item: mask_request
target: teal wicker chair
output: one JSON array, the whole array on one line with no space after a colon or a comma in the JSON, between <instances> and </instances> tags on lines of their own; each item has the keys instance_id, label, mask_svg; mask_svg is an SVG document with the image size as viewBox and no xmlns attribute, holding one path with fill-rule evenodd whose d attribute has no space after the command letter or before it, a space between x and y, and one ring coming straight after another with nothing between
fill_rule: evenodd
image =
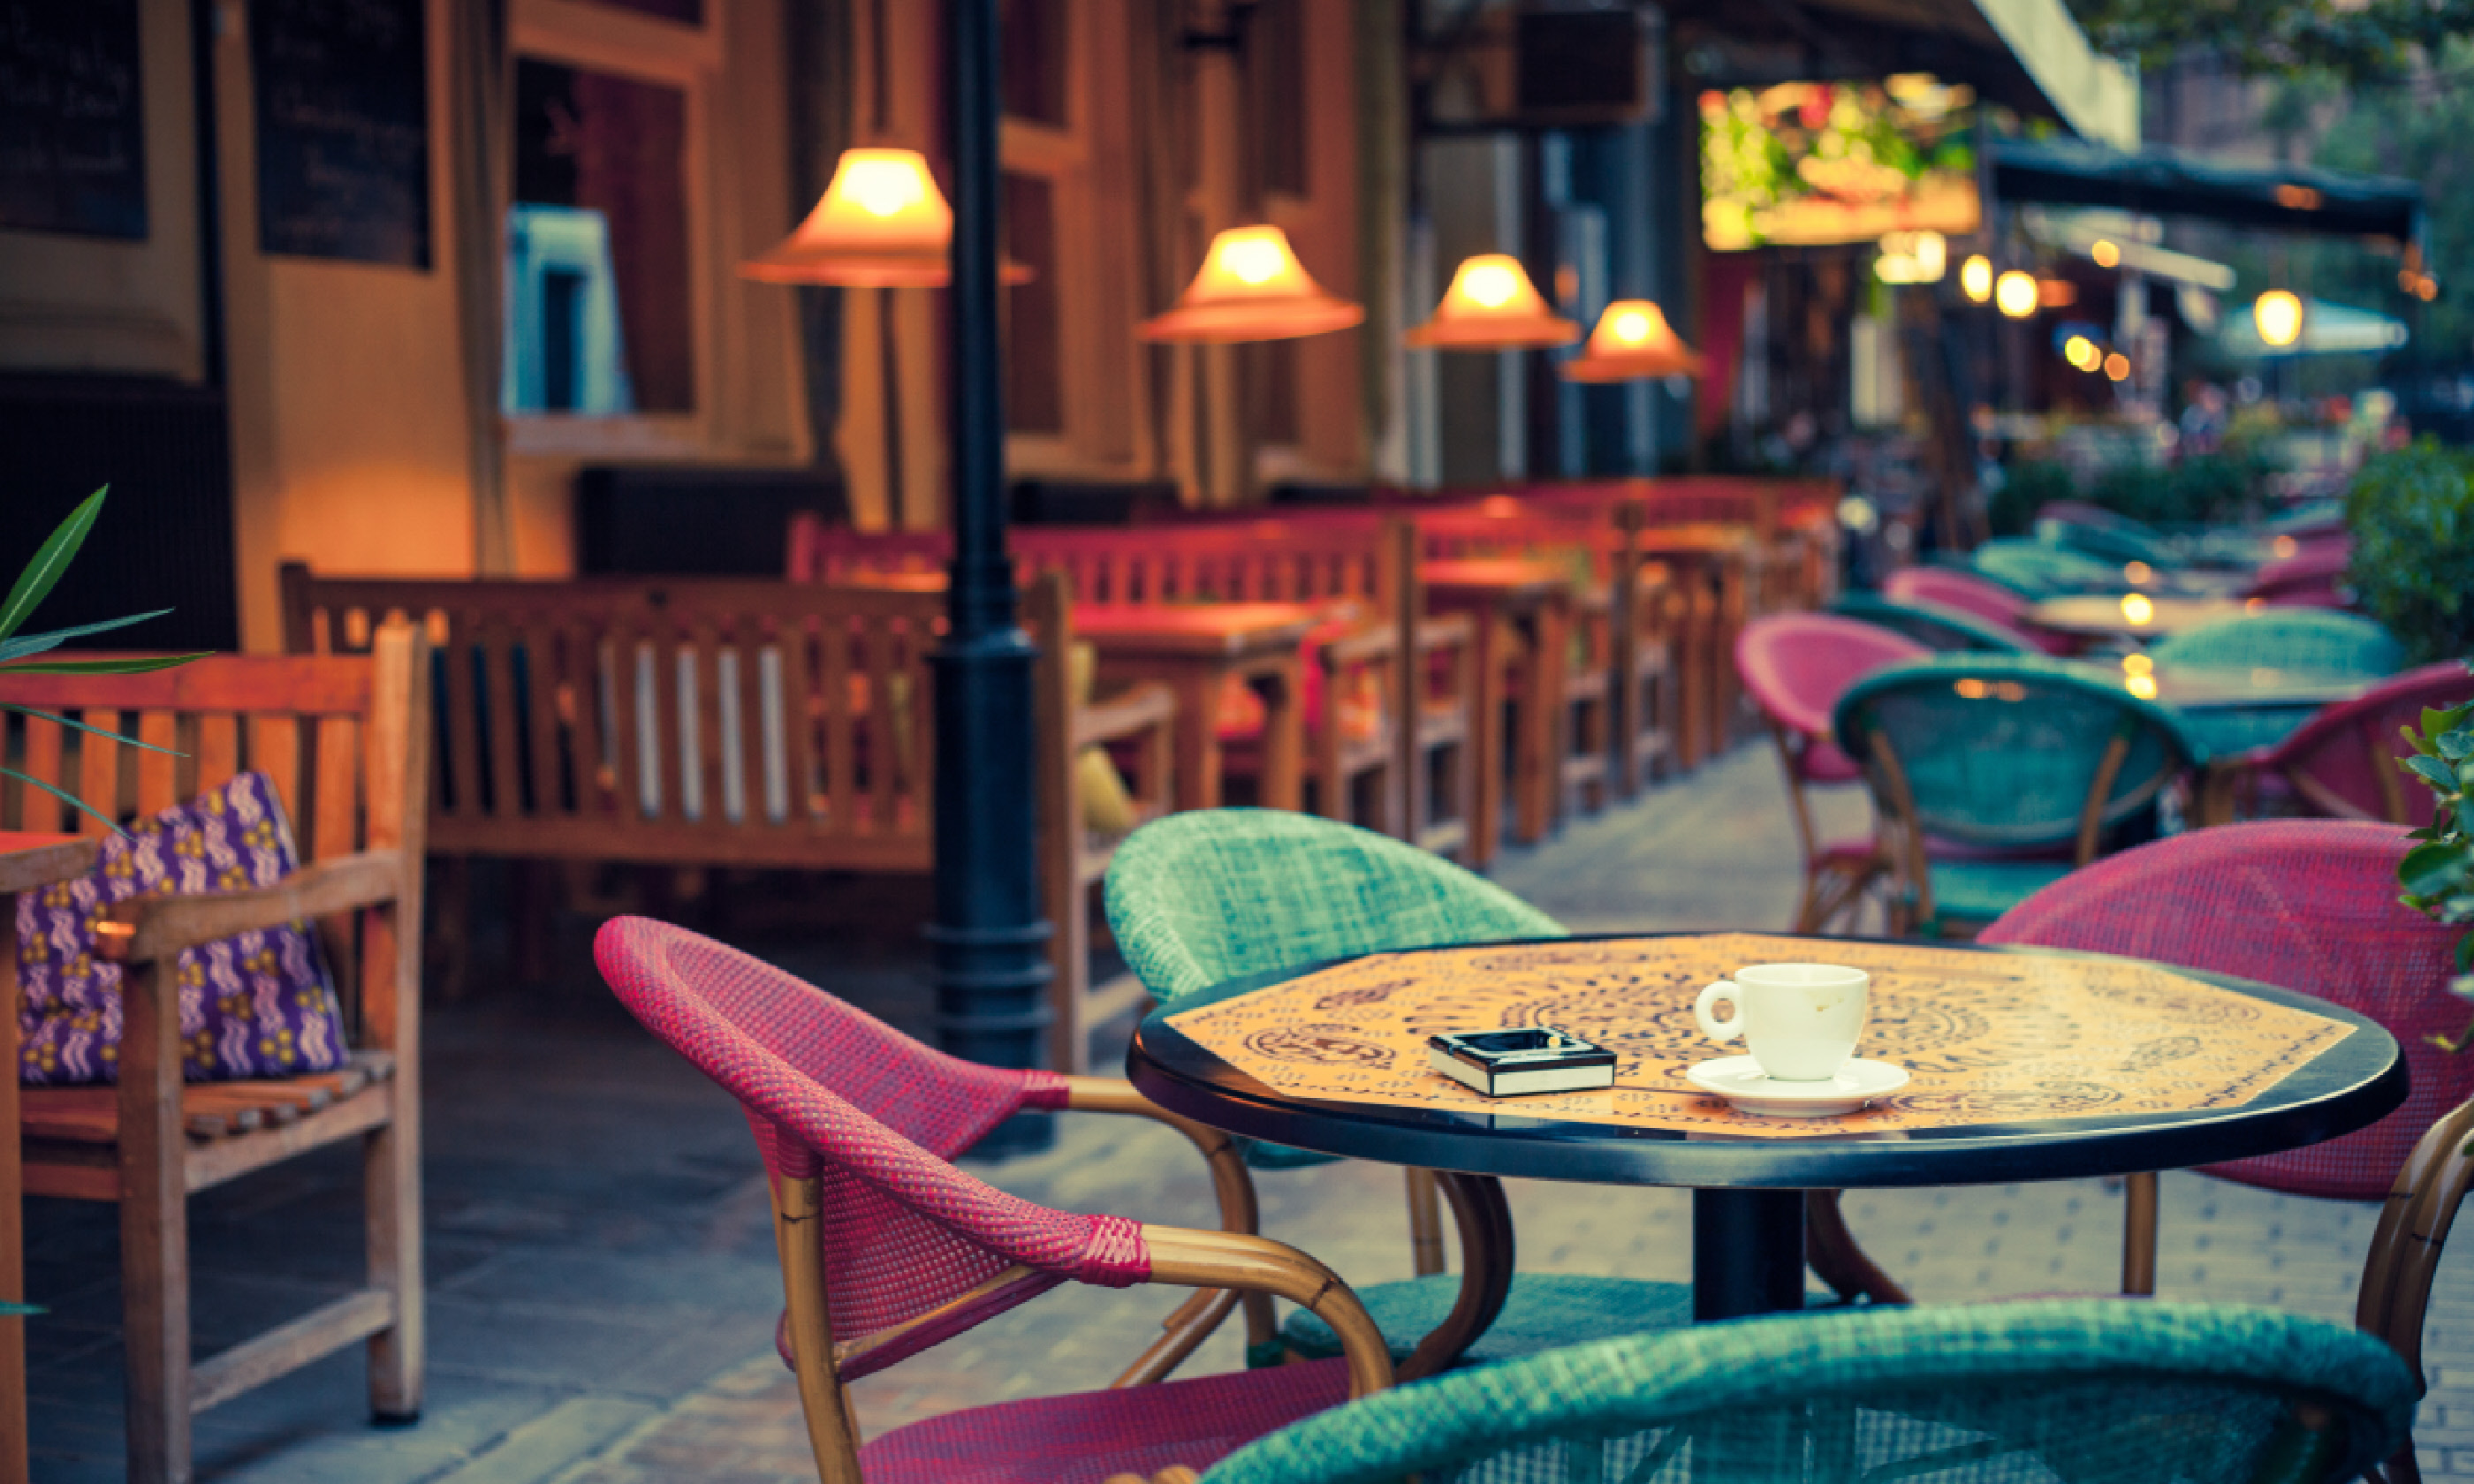
<instances>
[{"instance_id":1,"label":"teal wicker chair","mask_svg":"<svg viewBox=\"0 0 2474 1484\"><path fill-rule=\"evenodd\" d=\"M1894 872L1893 932L1963 938L2075 867L2132 840L2164 788L2207 756L2175 712L2129 694L2105 671L2044 658L1947 655L1878 672L1850 688L1832 718L1838 746L1865 768Z\"/></svg>"},{"instance_id":2,"label":"teal wicker chair","mask_svg":"<svg viewBox=\"0 0 2474 1484\"><path fill-rule=\"evenodd\" d=\"M1377 951L1510 939L1565 937L1562 924L1485 879L1421 850L1361 828L1303 814L1259 809L1212 809L1177 813L1144 826L1118 847L1104 887L1108 920L1122 953L1156 1000L1167 1003L1240 975ZM1570 1275L1518 1275L1499 1316L1463 1356L1466 1364L1487 1363L1578 1340L1690 1323L1689 1286ZM1359 1290L1399 1360L1444 1322L1458 1296L1459 1281L1443 1274L1441 1221L1433 1175L1409 1171L1411 1224L1419 1279ZM1815 1262L1843 1295L1904 1298L1856 1251L1831 1203L1816 1222ZM1340 1353L1337 1336L1310 1313L1299 1311L1281 1331L1287 1350L1317 1358ZM1323 1162L1328 1157L1257 1144L1249 1158L1258 1168Z\"/></svg>"},{"instance_id":3,"label":"teal wicker chair","mask_svg":"<svg viewBox=\"0 0 2474 1484\"><path fill-rule=\"evenodd\" d=\"M2326 673L2375 679L2396 674L2408 664L2404 647L2375 620L2337 610L2291 607L2272 607L2161 638L2147 651L2157 665L2245 669L2261 667Z\"/></svg>"},{"instance_id":4,"label":"teal wicker chair","mask_svg":"<svg viewBox=\"0 0 2474 1484\"><path fill-rule=\"evenodd\" d=\"M2379 1339L2316 1320L2270 1310L2094 1300L1764 1318L1573 1347L1398 1388L1321 1413L1230 1453L1202 1475L1202 1484L1366 1484L1415 1477L1436 1484L1863 1484L1903 1479L1946 1484L2310 1484L2351 1478L2406 1442L2420 1381Z\"/></svg>"},{"instance_id":5,"label":"teal wicker chair","mask_svg":"<svg viewBox=\"0 0 2474 1484\"><path fill-rule=\"evenodd\" d=\"M1874 593L1853 592L1841 596L1831 607L1831 612L1895 631L1935 651L1944 653L2037 654L2035 646L2022 635L1979 616L1948 606L1919 600L1898 601Z\"/></svg>"},{"instance_id":6,"label":"teal wicker chair","mask_svg":"<svg viewBox=\"0 0 2474 1484\"><path fill-rule=\"evenodd\" d=\"M1969 568L2032 599L2080 592L2118 590L2127 586L2121 565L2030 539L2003 539L1983 542L1970 556Z\"/></svg>"}]
</instances>

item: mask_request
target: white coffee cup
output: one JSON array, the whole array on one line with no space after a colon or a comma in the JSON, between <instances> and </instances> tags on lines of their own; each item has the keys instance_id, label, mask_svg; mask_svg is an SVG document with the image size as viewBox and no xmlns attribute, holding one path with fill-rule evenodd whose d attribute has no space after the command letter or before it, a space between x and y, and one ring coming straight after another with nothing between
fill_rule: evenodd
<instances>
[{"instance_id":1,"label":"white coffee cup","mask_svg":"<svg viewBox=\"0 0 2474 1484\"><path fill-rule=\"evenodd\" d=\"M1783 1081L1824 1081L1836 1075L1851 1059L1868 1016L1869 974L1859 969L1817 964L1772 964L1748 967L1702 990L1694 1007L1696 1022L1705 1035L1720 1043L1742 1038L1752 1058L1768 1076ZM1735 1011L1730 1019L1717 1020L1712 1013L1721 1002L1731 1003Z\"/></svg>"}]
</instances>

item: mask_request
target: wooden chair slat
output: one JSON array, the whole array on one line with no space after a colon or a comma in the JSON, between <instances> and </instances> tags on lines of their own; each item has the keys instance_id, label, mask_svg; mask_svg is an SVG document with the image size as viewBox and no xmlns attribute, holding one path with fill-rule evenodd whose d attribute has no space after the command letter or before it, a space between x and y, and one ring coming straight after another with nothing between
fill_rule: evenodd
<instances>
[{"instance_id":1,"label":"wooden chair slat","mask_svg":"<svg viewBox=\"0 0 2474 1484\"><path fill-rule=\"evenodd\" d=\"M829 611L823 618L817 652L820 699L816 706L816 724L823 729L825 751L825 798L829 831L838 835L856 834L854 817L858 809L855 753L860 715L853 706L851 655L857 622L852 616Z\"/></svg>"},{"instance_id":2,"label":"wooden chair slat","mask_svg":"<svg viewBox=\"0 0 2474 1484\"><path fill-rule=\"evenodd\" d=\"M102 816L120 816L119 761L120 744L102 733L121 731L121 714L117 709L88 708L81 718L89 730L79 734L80 778L77 795L88 807L77 811L78 832L90 838L101 838L110 832L110 826Z\"/></svg>"},{"instance_id":3,"label":"wooden chair slat","mask_svg":"<svg viewBox=\"0 0 2474 1484\"><path fill-rule=\"evenodd\" d=\"M526 712L519 706L518 666L530 663L528 657L520 658L521 635L503 614L479 615L474 622L475 651L482 668L481 685L487 710L479 722L485 730L484 745L487 763L486 811L496 818L508 819L524 817L524 779L520 763L519 738Z\"/></svg>"},{"instance_id":4,"label":"wooden chair slat","mask_svg":"<svg viewBox=\"0 0 2474 1484\"><path fill-rule=\"evenodd\" d=\"M210 712L198 717L196 754L197 763L194 792L202 794L222 786L239 772L240 740L238 719L229 712Z\"/></svg>"},{"instance_id":5,"label":"wooden chair slat","mask_svg":"<svg viewBox=\"0 0 2474 1484\"><path fill-rule=\"evenodd\" d=\"M622 824L658 819L660 811L648 807L645 785L644 727L643 721L649 700L641 693L648 662L642 624L614 618L600 662L611 702L600 721L607 730L603 744L613 761L612 796L615 817ZM656 749L650 761L656 766L661 753Z\"/></svg>"},{"instance_id":6,"label":"wooden chair slat","mask_svg":"<svg viewBox=\"0 0 2474 1484\"><path fill-rule=\"evenodd\" d=\"M437 806L442 813L460 819L480 819L487 813L482 779L481 714L476 705L476 685L466 616L450 610L446 613L448 639L437 667L443 674L443 703L447 710L446 744L440 761L442 789Z\"/></svg>"},{"instance_id":7,"label":"wooden chair slat","mask_svg":"<svg viewBox=\"0 0 2474 1484\"><path fill-rule=\"evenodd\" d=\"M736 631L734 690L737 728L737 766L740 781L741 808L739 824L745 828L769 829L776 825L774 778L781 776L770 759L781 756L782 726L776 708L780 693L778 682L767 684L767 656L779 657L779 645L757 614L747 614L740 617ZM770 694L776 706L766 705Z\"/></svg>"},{"instance_id":8,"label":"wooden chair slat","mask_svg":"<svg viewBox=\"0 0 2474 1484\"><path fill-rule=\"evenodd\" d=\"M179 760L177 717L170 711L152 710L140 713L133 734L143 746L135 750L136 788L135 810L140 819L172 807L179 800L175 774Z\"/></svg>"},{"instance_id":9,"label":"wooden chair slat","mask_svg":"<svg viewBox=\"0 0 2474 1484\"><path fill-rule=\"evenodd\" d=\"M66 781L61 771L63 729L59 723L32 716L24 719L24 753L22 771L30 777L61 788ZM19 787L21 801L20 826L31 833L61 833L65 804L51 793L20 783Z\"/></svg>"},{"instance_id":10,"label":"wooden chair slat","mask_svg":"<svg viewBox=\"0 0 2474 1484\"><path fill-rule=\"evenodd\" d=\"M356 850L359 819L359 725L352 717L331 716L316 719L314 735L315 745L311 858L321 860L341 858Z\"/></svg>"}]
</instances>

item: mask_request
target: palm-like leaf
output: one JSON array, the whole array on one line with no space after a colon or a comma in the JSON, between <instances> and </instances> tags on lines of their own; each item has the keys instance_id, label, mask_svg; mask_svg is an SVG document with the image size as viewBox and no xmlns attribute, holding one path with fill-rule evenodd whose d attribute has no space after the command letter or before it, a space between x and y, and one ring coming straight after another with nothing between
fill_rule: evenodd
<instances>
[{"instance_id":1,"label":"palm-like leaf","mask_svg":"<svg viewBox=\"0 0 2474 1484\"><path fill-rule=\"evenodd\" d=\"M172 610L164 609L61 630L50 631L36 634L19 634L0 640L0 662L51 649L67 640L128 626L170 613Z\"/></svg>"},{"instance_id":2,"label":"palm-like leaf","mask_svg":"<svg viewBox=\"0 0 2474 1484\"><path fill-rule=\"evenodd\" d=\"M98 517L109 490L108 484L82 502L43 543L13 585L5 601L0 601L0 640L15 633L57 584Z\"/></svg>"}]
</instances>

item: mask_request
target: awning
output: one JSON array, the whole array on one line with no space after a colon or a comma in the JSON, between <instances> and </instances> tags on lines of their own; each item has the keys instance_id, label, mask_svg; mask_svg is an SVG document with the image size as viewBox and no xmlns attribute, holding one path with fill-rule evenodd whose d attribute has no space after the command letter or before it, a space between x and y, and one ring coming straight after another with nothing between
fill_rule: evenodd
<instances>
[{"instance_id":1,"label":"awning","mask_svg":"<svg viewBox=\"0 0 2474 1484\"><path fill-rule=\"evenodd\" d=\"M2035 116L2053 118L2087 137L2128 145L2138 139L2137 81L2123 65L2096 54L2059 0L1674 0L1666 7L1670 30L1686 57L1714 42L1696 77L1714 86L1884 77L1899 73L1928 73L1946 82L1967 84L1986 98Z\"/></svg>"},{"instance_id":2,"label":"awning","mask_svg":"<svg viewBox=\"0 0 2474 1484\"><path fill-rule=\"evenodd\" d=\"M2304 167L2233 165L2159 148L2126 151L2077 140L1993 140L1989 149L1992 194L1998 202L2109 207L2144 215L2191 217L2290 232L2388 238L2402 244L2415 241L2422 210L2422 188L2413 180L2341 174Z\"/></svg>"},{"instance_id":3,"label":"awning","mask_svg":"<svg viewBox=\"0 0 2474 1484\"><path fill-rule=\"evenodd\" d=\"M2253 316L2246 312L2227 315L2217 338L2227 353L2241 359L2333 354L2381 354L2405 347L2411 336L2405 323L2384 314L2306 299L2302 330L2294 345L2282 348L2269 347L2260 337Z\"/></svg>"}]
</instances>

